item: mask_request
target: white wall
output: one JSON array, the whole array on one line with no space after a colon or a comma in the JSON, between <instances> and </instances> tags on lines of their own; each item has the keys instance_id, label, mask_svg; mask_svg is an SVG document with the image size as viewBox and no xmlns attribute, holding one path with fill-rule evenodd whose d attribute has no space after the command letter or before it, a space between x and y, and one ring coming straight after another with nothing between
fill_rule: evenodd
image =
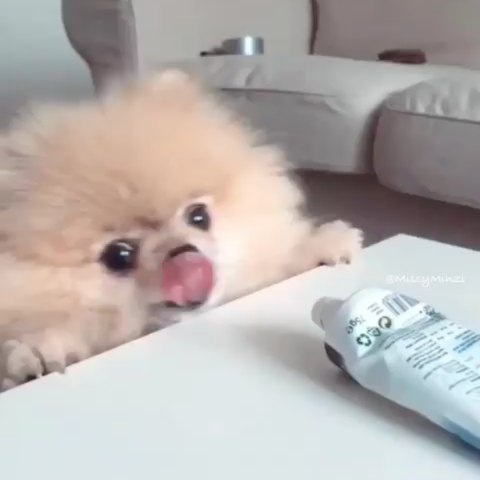
<instances>
[{"instance_id":1,"label":"white wall","mask_svg":"<svg viewBox=\"0 0 480 480\"><path fill-rule=\"evenodd\" d=\"M1 0L0 5L0 126L3 126L17 109L28 102L51 98L77 98L91 93L91 82L87 70L66 39L61 18L61 0Z\"/></svg>"},{"instance_id":2,"label":"white wall","mask_svg":"<svg viewBox=\"0 0 480 480\"><path fill-rule=\"evenodd\" d=\"M149 68L161 62L196 57L200 51L212 48L227 38L251 34L265 37L267 53L308 52L310 13L309 0L132 0L137 21L137 32L141 66Z\"/></svg>"},{"instance_id":3,"label":"white wall","mask_svg":"<svg viewBox=\"0 0 480 480\"><path fill-rule=\"evenodd\" d=\"M320 16L317 51L325 54L350 57L361 59L375 59L380 51L390 48L421 48L426 51L429 62L436 63L449 63L480 68L480 0L318 0Z\"/></svg>"}]
</instances>

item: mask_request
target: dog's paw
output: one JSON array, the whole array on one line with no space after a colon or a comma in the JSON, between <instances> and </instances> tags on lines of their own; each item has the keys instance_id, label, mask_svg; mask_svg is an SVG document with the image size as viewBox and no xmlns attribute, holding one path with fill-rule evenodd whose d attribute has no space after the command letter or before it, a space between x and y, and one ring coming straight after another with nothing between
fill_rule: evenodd
<instances>
[{"instance_id":1,"label":"dog's paw","mask_svg":"<svg viewBox=\"0 0 480 480\"><path fill-rule=\"evenodd\" d=\"M0 359L2 366L2 378L0 384L0 391L5 391L27 381L37 378L43 375L44 368L40 357L26 344L16 340L7 340L1 347L1 352Z\"/></svg>"},{"instance_id":2,"label":"dog's paw","mask_svg":"<svg viewBox=\"0 0 480 480\"><path fill-rule=\"evenodd\" d=\"M86 356L85 351L80 344L73 343L71 338L59 332L43 332L42 334L24 337L20 340L14 339L9 340L0 345L0 391L4 391L53 372L64 372L67 365Z\"/></svg>"},{"instance_id":3,"label":"dog's paw","mask_svg":"<svg viewBox=\"0 0 480 480\"><path fill-rule=\"evenodd\" d=\"M360 230L349 225L348 223L339 220L319 226L314 235L314 242L318 265L326 265L331 266L339 264L348 264L352 262L361 251L363 243L363 232Z\"/></svg>"}]
</instances>

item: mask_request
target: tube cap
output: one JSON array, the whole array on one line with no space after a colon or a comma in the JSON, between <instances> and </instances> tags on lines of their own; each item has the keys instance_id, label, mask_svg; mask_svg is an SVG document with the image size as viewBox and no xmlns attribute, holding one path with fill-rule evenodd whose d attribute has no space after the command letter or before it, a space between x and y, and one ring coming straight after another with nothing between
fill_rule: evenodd
<instances>
[{"instance_id":1,"label":"tube cap","mask_svg":"<svg viewBox=\"0 0 480 480\"><path fill-rule=\"evenodd\" d=\"M337 312L340 307L343 303L343 301L337 298L329 297L323 297L316 302L313 307L311 315L313 322L324 330L326 322L334 320Z\"/></svg>"}]
</instances>

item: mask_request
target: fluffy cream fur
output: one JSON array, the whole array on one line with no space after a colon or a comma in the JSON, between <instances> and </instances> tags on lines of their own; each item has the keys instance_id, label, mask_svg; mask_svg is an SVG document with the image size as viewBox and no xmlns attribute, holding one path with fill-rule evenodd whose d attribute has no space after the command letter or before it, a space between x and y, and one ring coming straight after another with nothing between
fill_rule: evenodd
<instances>
[{"instance_id":1,"label":"fluffy cream fur","mask_svg":"<svg viewBox=\"0 0 480 480\"><path fill-rule=\"evenodd\" d=\"M161 262L172 248L189 242L210 257L215 267L216 286L206 307L228 300L323 263L349 262L361 247L361 233L340 221L317 227L301 213L302 194L288 176L286 163L280 151L261 144L253 133L207 95L195 83L180 73L167 72L139 85L132 86L105 99L79 105L41 108L26 116L0 139L0 218L3 228L0 244L0 388L5 389L140 336L147 329L171 321L174 311L158 307L162 302L159 280ZM97 261L104 246L115 238L135 238L141 242L140 258L136 271L124 277L110 273ZM206 232L185 225L183 209L199 199L209 205L213 227Z\"/></svg>"}]
</instances>

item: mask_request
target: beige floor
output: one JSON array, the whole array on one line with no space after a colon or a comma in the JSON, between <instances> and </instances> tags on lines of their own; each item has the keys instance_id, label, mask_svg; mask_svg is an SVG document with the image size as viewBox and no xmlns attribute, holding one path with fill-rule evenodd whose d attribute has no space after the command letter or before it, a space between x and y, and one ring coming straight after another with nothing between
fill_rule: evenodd
<instances>
[{"instance_id":1,"label":"beige floor","mask_svg":"<svg viewBox=\"0 0 480 480\"><path fill-rule=\"evenodd\" d=\"M328 219L343 218L364 229L366 236L366 245L371 244L399 233L404 233L432 239L451 244L480 250L480 210L434 201L395 192L379 185L373 176L364 176L336 175L314 172L304 172L299 175L307 193L309 209L317 217Z\"/></svg>"}]
</instances>

